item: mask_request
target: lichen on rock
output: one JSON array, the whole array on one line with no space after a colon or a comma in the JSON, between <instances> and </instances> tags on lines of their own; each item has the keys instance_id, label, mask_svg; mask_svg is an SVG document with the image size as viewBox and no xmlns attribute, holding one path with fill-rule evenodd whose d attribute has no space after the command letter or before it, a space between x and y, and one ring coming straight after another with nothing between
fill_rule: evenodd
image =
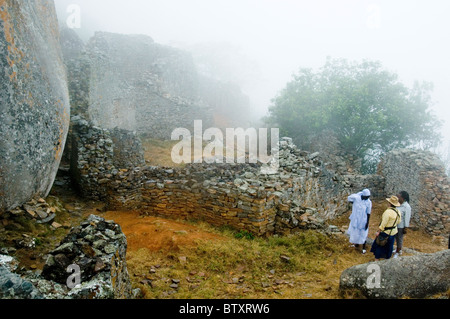
<instances>
[{"instance_id":1,"label":"lichen on rock","mask_svg":"<svg viewBox=\"0 0 450 319\"><path fill-rule=\"evenodd\" d=\"M61 159L68 131L70 116L70 107L65 68L64 67L58 33L58 24L54 4L52 0L30 1L6 0L0 2L0 156L0 211L12 209L37 196L46 197L52 187Z\"/></svg>"}]
</instances>

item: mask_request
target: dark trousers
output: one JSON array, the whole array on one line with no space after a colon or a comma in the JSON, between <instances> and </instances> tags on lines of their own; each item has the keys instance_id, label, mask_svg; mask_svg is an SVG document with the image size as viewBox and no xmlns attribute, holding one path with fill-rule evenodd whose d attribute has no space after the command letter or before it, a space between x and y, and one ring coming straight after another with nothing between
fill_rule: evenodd
<instances>
[{"instance_id":1,"label":"dark trousers","mask_svg":"<svg viewBox=\"0 0 450 319\"><path fill-rule=\"evenodd\" d=\"M388 243L384 246L379 246L376 242L376 240L374 240L371 250L371 251L375 256L376 259L382 259L382 258L386 259L390 259L392 257L394 244L395 242L395 236L389 236Z\"/></svg>"},{"instance_id":2,"label":"dark trousers","mask_svg":"<svg viewBox=\"0 0 450 319\"><path fill-rule=\"evenodd\" d=\"M404 228L398 228L398 232L396 236L395 235L397 249L397 253L399 253L399 248L403 248L404 236Z\"/></svg>"}]
</instances>

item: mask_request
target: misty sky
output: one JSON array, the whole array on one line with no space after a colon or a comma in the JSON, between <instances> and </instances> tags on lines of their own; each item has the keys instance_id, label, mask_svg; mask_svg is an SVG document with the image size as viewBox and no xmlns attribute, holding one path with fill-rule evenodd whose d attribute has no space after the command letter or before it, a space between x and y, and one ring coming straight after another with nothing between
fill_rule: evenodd
<instances>
[{"instance_id":1,"label":"misty sky","mask_svg":"<svg viewBox=\"0 0 450 319\"><path fill-rule=\"evenodd\" d=\"M266 113L270 100L291 79L291 75L301 67L320 68L326 61L327 56L352 60L368 59L381 61L384 67L400 76L401 81L410 88L415 80L432 82L436 85L433 96L435 113L446 122L443 129L446 140L450 140L450 18L450 1L444 0L423 1L413 0L378 1L352 0L326 0L312 1L288 0L55 0L60 20L65 21L69 15L66 11L69 4L78 4L81 9L81 31L97 30L129 34L147 34L157 42L163 44L184 43L190 45L207 42L228 43L240 49L241 53L257 64L260 72L249 87L244 89L257 107L256 115L262 116Z\"/></svg>"}]
</instances>

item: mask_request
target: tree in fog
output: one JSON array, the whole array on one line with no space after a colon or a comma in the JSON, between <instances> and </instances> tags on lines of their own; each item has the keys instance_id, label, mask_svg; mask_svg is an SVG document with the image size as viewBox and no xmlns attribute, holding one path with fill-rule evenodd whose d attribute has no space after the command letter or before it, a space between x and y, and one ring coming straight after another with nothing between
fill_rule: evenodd
<instances>
[{"instance_id":1,"label":"tree in fog","mask_svg":"<svg viewBox=\"0 0 450 319\"><path fill-rule=\"evenodd\" d=\"M268 124L279 126L282 134L293 137L298 145L308 149L313 137L325 134L332 134L337 138L343 150L363 160L363 171L369 173L374 171L379 158L382 154L393 149L413 146L425 149L436 147L440 142L439 130L441 123L432 113L430 109L432 103L430 94L433 89L432 84L416 82L411 90L400 82L397 75L383 69L381 63L372 61L350 62L344 59L328 59L325 65L317 72L310 69L301 69L272 102L267 119Z\"/></svg>"}]
</instances>

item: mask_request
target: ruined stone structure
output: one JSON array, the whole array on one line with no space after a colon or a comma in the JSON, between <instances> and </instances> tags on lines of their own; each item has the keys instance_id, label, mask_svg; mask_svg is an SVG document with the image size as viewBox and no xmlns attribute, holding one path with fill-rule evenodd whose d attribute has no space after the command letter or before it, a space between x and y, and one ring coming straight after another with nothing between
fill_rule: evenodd
<instances>
[{"instance_id":1,"label":"ruined stone structure","mask_svg":"<svg viewBox=\"0 0 450 319\"><path fill-rule=\"evenodd\" d=\"M127 241L119 225L96 216L92 215L90 217L72 230L56 248L50 252L43 270L42 274L32 272L18 273L18 261L9 256L0 255L0 298L5 299L128 299L132 297L131 283L127 269L126 255ZM79 266L79 282L71 278L67 270L69 266ZM73 288L68 286L68 282L74 284Z\"/></svg>"},{"instance_id":2,"label":"ruined stone structure","mask_svg":"<svg viewBox=\"0 0 450 319\"><path fill-rule=\"evenodd\" d=\"M200 75L199 74L198 81L199 84L198 89L203 102L210 106L213 111L214 121L214 126L223 129L237 127L242 127L246 128L249 126L250 118L250 101L248 97L242 93L240 87L231 83L225 83Z\"/></svg>"},{"instance_id":3,"label":"ruined stone structure","mask_svg":"<svg viewBox=\"0 0 450 319\"><path fill-rule=\"evenodd\" d=\"M53 1L45 0L22 1L14 0L0 1L0 211L11 209L20 205L36 196L46 197L52 186L61 160L69 126L70 114L69 98L65 72L59 40L58 25Z\"/></svg>"},{"instance_id":4,"label":"ruined stone structure","mask_svg":"<svg viewBox=\"0 0 450 319\"><path fill-rule=\"evenodd\" d=\"M449 238L450 186L442 164L433 154L411 150L397 150L384 157L377 175L360 176L353 159L346 159L338 152L325 150L327 157L321 155L321 151L310 153L298 149L288 137L279 142L280 167L277 172L266 173L262 164L191 164L178 169L146 166L138 133L167 140L176 127L191 129L195 120L204 120L204 126L231 126L226 109L229 103L235 109L244 109L248 102L243 94L233 87L200 79L191 57L186 52L157 44L147 36L98 33L85 45L72 30L63 29L60 43L54 4L51 0L0 0L0 212L28 214L38 223L52 223L56 214L43 203L34 202L37 209L26 209L33 197L46 197L50 191L60 163L69 129L70 133L67 156L74 183L85 197L106 202L111 210L138 210L142 213L170 218L199 219L218 226L226 225L261 236L293 234L304 229L323 229L326 222L348 211L347 196L368 187L377 199L405 190L410 192L415 224L433 235ZM126 267L126 239L118 224L91 215L88 220L72 230L62 243L49 254L42 277L34 273L18 276L9 256L0 256L0 298L127 298L131 296L129 276ZM416 271L418 266L427 273L417 276L426 287L448 289L448 252L408 260L400 259L394 264L380 264L388 270L394 265L401 270L397 275L407 277ZM70 291L66 288L67 265L78 264L83 269L82 286ZM406 296L421 297L414 287L388 278L386 297L407 288ZM362 287L360 274L368 270L361 266L353 269L343 285ZM36 239L25 236L19 243L22 247L35 248ZM332 148L333 141L328 138L328 145L321 144L325 149ZM74 114L69 128L71 106ZM55 230L62 225L53 222L52 226Z\"/></svg>"},{"instance_id":5,"label":"ruined stone structure","mask_svg":"<svg viewBox=\"0 0 450 319\"><path fill-rule=\"evenodd\" d=\"M50 280L63 285L67 285L67 268L71 265L76 265L80 267L80 286L68 292L68 296L77 299L127 299L131 297L131 285L126 262L127 240L119 225L96 216L92 215L79 226L72 229L60 245L50 253L43 270L42 275L45 279Z\"/></svg>"},{"instance_id":6,"label":"ruined stone structure","mask_svg":"<svg viewBox=\"0 0 450 319\"><path fill-rule=\"evenodd\" d=\"M172 218L197 219L205 220L215 225L226 225L245 230L261 235L292 233L307 228L320 228L324 226L324 221L336 217L348 210L347 198L350 193L362 190L368 182L372 186L373 194L381 194L384 188L383 178L378 176L342 175L336 171L326 169L318 153L312 154L298 150L289 138L282 139L279 152L280 160L280 168L276 174L263 174L262 164L190 164L183 168L173 169L141 166L139 161L124 166L115 159L115 150L118 146L112 140L110 130L97 128L83 119L74 122L71 169L78 187L86 197L107 202L111 209L138 209L144 213ZM128 151L129 158L140 158L132 154L142 154L138 147ZM128 145L139 145L139 143L128 143Z\"/></svg>"},{"instance_id":7,"label":"ruined stone structure","mask_svg":"<svg viewBox=\"0 0 450 319\"><path fill-rule=\"evenodd\" d=\"M73 30L62 27L61 34L61 43L68 72L69 87L73 114L78 115L100 127L109 129L120 128L134 131L152 137L166 140L170 139L173 130L180 127L191 129L195 120L203 120L205 126L225 127L248 126L246 113L249 108L249 99L236 87L210 79L199 74L191 55L184 51L155 43L150 37L141 35L124 35L102 32L97 32L85 46Z\"/></svg>"},{"instance_id":8,"label":"ruined stone structure","mask_svg":"<svg viewBox=\"0 0 450 319\"><path fill-rule=\"evenodd\" d=\"M113 156L114 160L114 165L117 167L132 167L134 166L139 167L145 165L145 161L143 147L141 141L135 132L117 128L110 131L114 147L114 152Z\"/></svg>"},{"instance_id":9,"label":"ruined stone structure","mask_svg":"<svg viewBox=\"0 0 450 319\"><path fill-rule=\"evenodd\" d=\"M440 160L437 155L427 152L406 149L402 150L396 150L390 153L383 158L379 168L379 173L385 177L385 194L397 194L401 191L407 191L410 195L410 204L412 208L413 216L413 222L433 235L443 235L447 239L450 232L450 183L443 164Z\"/></svg>"},{"instance_id":10,"label":"ruined stone structure","mask_svg":"<svg viewBox=\"0 0 450 319\"><path fill-rule=\"evenodd\" d=\"M386 156L381 165L379 174L369 175L360 175L348 170L346 165L332 165L322 159L319 153L310 153L299 150L288 137L280 141L280 168L276 174L263 174L263 164L191 164L176 169L144 166L139 141L131 142L137 135L122 133L127 136L125 145L135 145L126 152L129 159L136 159L127 163L118 161L115 149L121 147L112 140L113 133L109 130L98 128L84 120L74 121L74 137L72 170L79 188L85 196L107 202L111 209L137 209L147 214L186 219L203 219L215 225L227 225L262 235L291 233L306 228L323 228L324 221L334 219L349 210L348 195L370 187L374 198L383 199L405 187L412 196L417 196L416 190L423 194L433 195L431 202L411 201L418 225L433 234L447 237L449 224L445 206L440 208L436 203L444 202L449 193L448 187L443 184L447 179L437 162L415 161L415 156L428 158L430 154L419 151L395 151ZM414 168L415 174L408 173L411 161L420 166ZM422 213L421 208L424 203L429 205L427 213ZM404 161L389 160L400 154ZM404 181L403 186L397 181Z\"/></svg>"},{"instance_id":11,"label":"ruined stone structure","mask_svg":"<svg viewBox=\"0 0 450 319\"><path fill-rule=\"evenodd\" d=\"M181 127L190 128L196 119L200 119L212 125L212 114L207 105L202 104L198 96L197 75L193 61L189 54L179 50L157 44L149 37L137 35L122 35L99 32L89 42L86 49L90 58L89 115L91 120L98 126L111 129L116 127L150 134L161 139L170 139L171 132L176 128Z\"/></svg>"}]
</instances>

